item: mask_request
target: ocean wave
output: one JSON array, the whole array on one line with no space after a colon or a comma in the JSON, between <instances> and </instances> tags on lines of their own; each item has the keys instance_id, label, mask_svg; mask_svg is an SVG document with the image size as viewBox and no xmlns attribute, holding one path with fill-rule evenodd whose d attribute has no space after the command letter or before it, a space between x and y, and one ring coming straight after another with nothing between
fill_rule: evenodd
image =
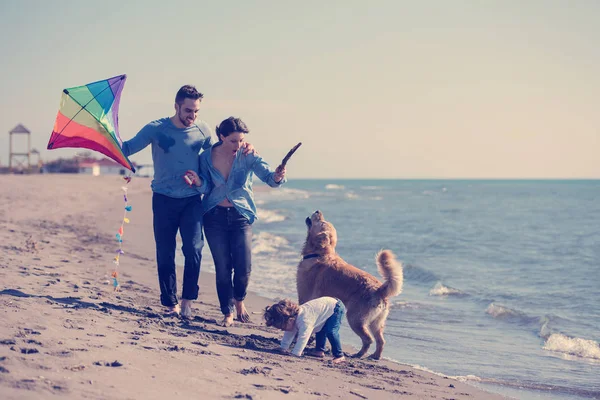
<instances>
[{"instance_id":1,"label":"ocean wave","mask_svg":"<svg viewBox=\"0 0 600 400\"><path fill-rule=\"evenodd\" d=\"M255 197L260 197L263 202L267 201L271 198L275 198L278 200L284 199L289 200L307 199L311 197L311 193L305 190L288 188L282 188L275 190L271 190L264 192L255 192Z\"/></svg>"},{"instance_id":2,"label":"ocean wave","mask_svg":"<svg viewBox=\"0 0 600 400\"><path fill-rule=\"evenodd\" d=\"M252 254L267 253L271 253L275 252L284 247L289 246L288 240L283 237L278 236L264 231L254 235L253 234Z\"/></svg>"},{"instance_id":3,"label":"ocean wave","mask_svg":"<svg viewBox=\"0 0 600 400\"><path fill-rule=\"evenodd\" d=\"M330 190L342 190L346 187L345 186L336 184L326 184L325 187L325 189Z\"/></svg>"},{"instance_id":4,"label":"ocean wave","mask_svg":"<svg viewBox=\"0 0 600 400\"><path fill-rule=\"evenodd\" d=\"M443 285L440 281L430 290L429 295L432 296L466 296L467 294L458 289Z\"/></svg>"},{"instance_id":5,"label":"ocean wave","mask_svg":"<svg viewBox=\"0 0 600 400\"><path fill-rule=\"evenodd\" d=\"M482 377L473 374L465 375L448 375L417 364L408 364L399 361L393 358L383 357L389 361L403 365L407 365L413 368L445 378L452 379L463 383L472 385L480 389L486 390L486 386L481 386L481 384L488 384L497 386L501 386L523 390L535 391L539 393L547 392L550 393L563 393L568 395L572 394L581 397L598 398L600 394L598 390L575 387L546 384L534 382L529 382L521 380L510 380Z\"/></svg>"},{"instance_id":6,"label":"ocean wave","mask_svg":"<svg viewBox=\"0 0 600 400\"><path fill-rule=\"evenodd\" d=\"M600 344L592 340L571 337L558 333L554 333L549 336L544 345L543 348L545 350L562 353L588 359L600 360Z\"/></svg>"},{"instance_id":7,"label":"ocean wave","mask_svg":"<svg viewBox=\"0 0 600 400\"><path fill-rule=\"evenodd\" d=\"M545 392L556 394L560 393L568 395L574 395L579 398L583 397L596 399L600 395L600 391L576 387L565 386L548 384L518 380L509 380L493 378L482 378L472 375L468 375L466 376L448 376L451 378L467 383L470 381L497 386L503 386L509 388L516 389L520 391L525 390L535 392L542 394ZM483 388L485 391L485 386L478 386L479 388ZM512 398L508 392L508 398ZM535 397L539 399L543 397Z\"/></svg>"},{"instance_id":8,"label":"ocean wave","mask_svg":"<svg viewBox=\"0 0 600 400\"><path fill-rule=\"evenodd\" d=\"M265 209L258 208L257 211L258 216L258 220L263 223L267 223L280 222L285 220L286 218L285 216L281 215L274 211Z\"/></svg>"},{"instance_id":9,"label":"ocean wave","mask_svg":"<svg viewBox=\"0 0 600 400\"><path fill-rule=\"evenodd\" d=\"M357 199L359 196L355 193L350 191L350 192L345 193L345 197L349 199Z\"/></svg>"},{"instance_id":10,"label":"ocean wave","mask_svg":"<svg viewBox=\"0 0 600 400\"><path fill-rule=\"evenodd\" d=\"M411 264L406 263L403 267L404 277L407 280L419 282L424 283L429 283L436 282L440 280L436 274L421 267L415 266Z\"/></svg>"},{"instance_id":11,"label":"ocean wave","mask_svg":"<svg viewBox=\"0 0 600 400\"><path fill-rule=\"evenodd\" d=\"M437 195L441 193L445 193L447 192L447 188L443 187L444 188L441 188L439 192L435 190L425 190L421 193L424 195L429 196L433 195Z\"/></svg>"},{"instance_id":12,"label":"ocean wave","mask_svg":"<svg viewBox=\"0 0 600 400\"><path fill-rule=\"evenodd\" d=\"M540 322L540 317L535 317L529 316L525 313L521 311L512 309L498 304L491 303L486 309L486 313L496 319L506 320L511 322L515 322L521 324L527 324L536 323L536 324Z\"/></svg>"},{"instance_id":13,"label":"ocean wave","mask_svg":"<svg viewBox=\"0 0 600 400\"><path fill-rule=\"evenodd\" d=\"M362 186L361 189L364 190L378 190L383 188L380 186Z\"/></svg>"},{"instance_id":14,"label":"ocean wave","mask_svg":"<svg viewBox=\"0 0 600 400\"><path fill-rule=\"evenodd\" d=\"M398 300L399 301L392 302L391 307L391 308L396 309L405 309L409 310L412 309L416 310L421 309L432 309L437 308L434 306L429 304L414 302L410 302Z\"/></svg>"}]
</instances>

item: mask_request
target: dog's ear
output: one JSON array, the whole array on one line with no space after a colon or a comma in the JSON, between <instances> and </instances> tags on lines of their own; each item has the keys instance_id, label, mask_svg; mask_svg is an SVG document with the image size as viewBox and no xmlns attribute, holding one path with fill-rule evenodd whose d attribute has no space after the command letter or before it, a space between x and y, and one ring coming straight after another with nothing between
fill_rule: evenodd
<instances>
[{"instance_id":1,"label":"dog's ear","mask_svg":"<svg viewBox=\"0 0 600 400\"><path fill-rule=\"evenodd\" d=\"M310 218L311 217L307 217L305 221L306 224L309 229L312 226L312 222Z\"/></svg>"}]
</instances>

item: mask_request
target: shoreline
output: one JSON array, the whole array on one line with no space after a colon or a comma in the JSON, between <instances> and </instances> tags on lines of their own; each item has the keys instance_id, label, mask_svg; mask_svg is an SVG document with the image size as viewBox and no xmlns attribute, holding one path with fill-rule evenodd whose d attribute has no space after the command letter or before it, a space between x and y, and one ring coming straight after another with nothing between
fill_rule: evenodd
<instances>
[{"instance_id":1,"label":"shoreline","mask_svg":"<svg viewBox=\"0 0 600 400\"><path fill-rule=\"evenodd\" d=\"M0 299L4 323L0 329L0 391L4 398L129 398L190 397L201 393L203 398L232 398L273 399L285 396L292 398L366 398L371 399L408 398L500 399L505 398L460 381L389 360L374 361L349 359L346 363L335 365L308 357L296 358L275 354L282 334L262 323L262 309L274 301L250 291L246 301L253 323L224 328L215 324L220 318L213 273L201 272L199 299L194 302L194 318L188 322L164 315L158 299L149 179L134 178L129 185L129 203L133 206L123 237L124 254L119 265L121 292L113 293L109 275L116 243L112 234L120 227L123 180L115 176L96 177L77 175L2 175L0 181L4 191L0 196L1 278ZM182 270L178 267L179 284Z\"/></svg>"}]
</instances>

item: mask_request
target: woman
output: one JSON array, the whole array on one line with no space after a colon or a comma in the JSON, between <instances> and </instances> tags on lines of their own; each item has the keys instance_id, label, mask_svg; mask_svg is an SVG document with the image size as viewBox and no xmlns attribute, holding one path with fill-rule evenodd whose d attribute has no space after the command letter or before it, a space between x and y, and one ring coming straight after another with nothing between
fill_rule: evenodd
<instances>
[{"instance_id":1,"label":"woman","mask_svg":"<svg viewBox=\"0 0 600 400\"><path fill-rule=\"evenodd\" d=\"M243 302L245 298L251 270L252 224L257 218L252 188L252 180L253 174L272 187L278 187L285 182L285 167L272 171L267 163L256 154L244 154L240 150L249 131L244 122L238 118L230 117L217 126L218 143L200 155L200 174L209 180L210 192L203 198L204 224L204 231L215 263L217 292L223 317L222 326L231 326L234 318L234 309L240 322L249 322L249 316Z\"/></svg>"}]
</instances>

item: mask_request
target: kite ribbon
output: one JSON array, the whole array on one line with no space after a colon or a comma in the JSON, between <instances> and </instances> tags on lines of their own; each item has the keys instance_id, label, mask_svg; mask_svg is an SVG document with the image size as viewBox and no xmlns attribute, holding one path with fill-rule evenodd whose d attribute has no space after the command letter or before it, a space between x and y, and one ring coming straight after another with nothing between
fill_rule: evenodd
<instances>
[{"instance_id":1,"label":"kite ribbon","mask_svg":"<svg viewBox=\"0 0 600 400\"><path fill-rule=\"evenodd\" d=\"M124 231L124 225L130 222L130 221L126 214L132 210L132 206L128 202L127 192L128 188L125 186L120 187L124 192L123 196L124 204L124 212L121 224L115 236L118 243L119 247L116 251L113 262L115 264L115 268L111 275L113 282L113 290L118 291L120 286L118 280L118 267L120 264L120 256L124 254L122 247ZM131 177L124 177L127 184L131 181Z\"/></svg>"}]
</instances>

